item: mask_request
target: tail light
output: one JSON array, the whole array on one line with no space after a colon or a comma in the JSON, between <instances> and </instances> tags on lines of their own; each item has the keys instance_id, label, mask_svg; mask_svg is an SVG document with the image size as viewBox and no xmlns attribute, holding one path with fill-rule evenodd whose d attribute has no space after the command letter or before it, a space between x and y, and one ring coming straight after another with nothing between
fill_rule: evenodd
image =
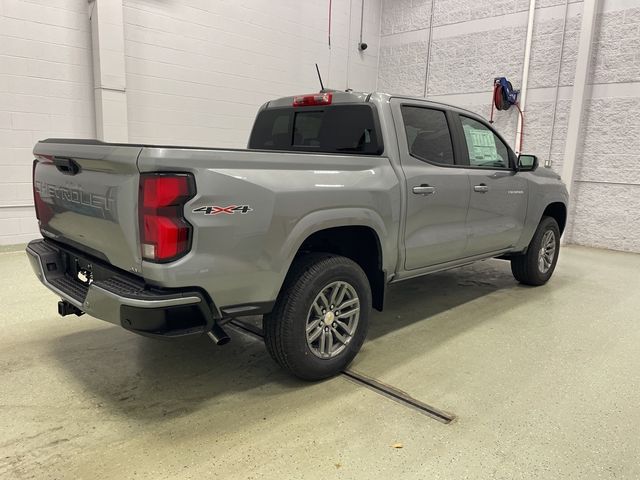
<instances>
[{"instance_id":1,"label":"tail light","mask_svg":"<svg viewBox=\"0 0 640 480\"><path fill-rule=\"evenodd\" d=\"M140 175L140 183L139 214L140 224L140 240L143 259L160 263L172 261L186 254L190 249L191 245L192 227L184 217L184 204L195 195L195 184L192 174L175 174L156 173Z\"/></svg>"},{"instance_id":2,"label":"tail light","mask_svg":"<svg viewBox=\"0 0 640 480\"><path fill-rule=\"evenodd\" d=\"M53 215L53 211L50 205L43 201L40 190L40 185L36 180L36 169L39 163L52 162L52 157L50 156L38 155L38 158L33 160L32 171L32 184L34 203L36 218L41 226L47 226Z\"/></svg>"},{"instance_id":3,"label":"tail light","mask_svg":"<svg viewBox=\"0 0 640 480\"><path fill-rule=\"evenodd\" d=\"M36 167L38 163L38 159L34 159L32 166L32 186L35 212L37 220L40 220L39 209L39 204L41 201L40 195L35 182L35 175Z\"/></svg>"},{"instance_id":4,"label":"tail light","mask_svg":"<svg viewBox=\"0 0 640 480\"><path fill-rule=\"evenodd\" d=\"M305 106L328 105L332 103L332 92L325 92L323 93L294 96L293 106L296 107Z\"/></svg>"}]
</instances>

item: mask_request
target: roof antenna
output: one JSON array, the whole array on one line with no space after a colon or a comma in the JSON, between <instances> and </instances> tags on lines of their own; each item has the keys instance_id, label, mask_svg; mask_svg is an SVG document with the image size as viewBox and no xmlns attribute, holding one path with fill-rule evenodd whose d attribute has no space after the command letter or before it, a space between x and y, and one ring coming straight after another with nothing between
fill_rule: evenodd
<instances>
[{"instance_id":1,"label":"roof antenna","mask_svg":"<svg viewBox=\"0 0 640 480\"><path fill-rule=\"evenodd\" d=\"M324 87L321 76L317 62L315 65L317 72L318 77L321 87L321 92L324 92Z\"/></svg>"}]
</instances>

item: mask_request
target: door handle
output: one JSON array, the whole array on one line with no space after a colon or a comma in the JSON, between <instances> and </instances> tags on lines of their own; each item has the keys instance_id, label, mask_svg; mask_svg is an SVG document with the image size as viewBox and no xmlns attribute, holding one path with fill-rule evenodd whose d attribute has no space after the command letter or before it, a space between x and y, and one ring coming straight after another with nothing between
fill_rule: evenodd
<instances>
[{"instance_id":1,"label":"door handle","mask_svg":"<svg viewBox=\"0 0 640 480\"><path fill-rule=\"evenodd\" d=\"M424 184L419 186L414 186L412 190L414 194L421 195L430 195L435 194L436 190L436 188L432 186L426 185L428 184Z\"/></svg>"},{"instance_id":2,"label":"door handle","mask_svg":"<svg viewBox=\"0 0 640 480\"><path fill-rule=\"evenodd\" d=\"M481 185L475 185L472 189L476 192L485 193L489 191L489 187L488 186L484 184L479 184Z\"/></svg>"}]
</instances>

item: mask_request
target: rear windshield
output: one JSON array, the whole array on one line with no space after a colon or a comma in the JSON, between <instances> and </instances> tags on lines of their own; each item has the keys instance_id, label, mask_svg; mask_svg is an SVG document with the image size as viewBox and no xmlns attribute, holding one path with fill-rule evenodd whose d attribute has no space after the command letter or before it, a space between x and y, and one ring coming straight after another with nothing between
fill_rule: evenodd
<instances>
[{"instance_id":1,"label":"rear windshield","mask_svg":"<svg viewBox=\"0 0 640 480\"><path fill-rule=\"evenodd\" d=\"M368 104L346 104L321 107L298 107L274 108L261 111L257 117L250 137L249 148L254 149L295 150L335 153L352 153L372 155L382 154L383 149L373 105Z\"/></svg>"}]
</instances>

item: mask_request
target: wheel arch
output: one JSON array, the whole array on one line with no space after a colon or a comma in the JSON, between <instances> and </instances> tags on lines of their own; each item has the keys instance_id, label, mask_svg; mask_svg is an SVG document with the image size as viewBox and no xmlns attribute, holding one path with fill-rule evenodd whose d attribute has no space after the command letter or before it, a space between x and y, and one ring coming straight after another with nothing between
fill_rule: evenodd
<instances>
[{"instance_id":1,"label":"wheel arch","mask_svg":"<svg viewBox=\"0 0 640 480\"><path fill-rule=\"evenodd\" d=\"M548 216L554 218L558 224L560 230L560 234L562 235L566 226L567 216L567 208L564 202L552 202L547 205L544 210L541 216L540 221L543 217Z\"/></svg>"},{"instance_id":2,"label":"wheel arch","mask_svg":"<svg viewBox=\"0 0 640 480\"><path fill-rule=\"evenodd\" d=\"M322 247L329 248L328 253L339 254L352 259L362 267L369 280L372 292L373 307L381 311L383 307L388 272L395 271L396 251L396 239L388 232L385 222L377 211L360 207L342 207L311 212L299 220L291 230L280 250L281 279L274 296L278 296L287 275L295 258L304 251L321 251ZM354 245L359 245L358 241L370 247L362 252L374 252L366 262L362 255L355 251ZM333 242L322 241L326 236L334 234ZM370 259L375 258L375 263Z\"/></svg>"},{"instance_id":3,"label":"wheel arch","mask_svg":"<svg viewBox=\"0 0 640 480\"><path fill-rule=\"evenodd\" d=\"M519 240L514 247L512 254L522 253L526 252L538 226L544 216L549 216L553 218L557 221L561 236L566 228L567 220L567 205L568 199L566 195L559 195L554 193L541 196L540 198L534 197L529 203L528 210L522 234Z\"/></svg>"},{"instance_id":4,"label":"wheel arch","mask_svg":"<svg viewBox=\"0 0 640 480\"><path fill-rule=\"evenodd\" d=\"M372 292L372 306L381 312L383 308L386 283L386 274L383 268L383 258L382 247L379 236L374 229L369 226L357 225L346 225L344 226L332 227L316 231L307 237L296 252L296 256L312 252L330 253L351 259L361 267L367 276Z\"/></svg>"}]
</instances>

